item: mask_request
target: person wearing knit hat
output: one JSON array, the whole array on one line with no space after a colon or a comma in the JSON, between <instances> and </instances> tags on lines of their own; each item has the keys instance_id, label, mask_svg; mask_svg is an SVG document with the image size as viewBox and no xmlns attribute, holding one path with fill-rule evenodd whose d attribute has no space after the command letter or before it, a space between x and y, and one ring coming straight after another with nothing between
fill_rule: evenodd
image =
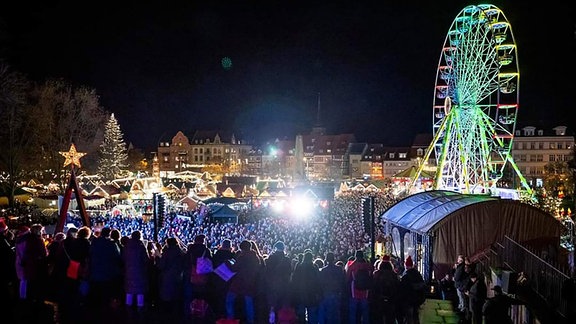
<instances>
[{"instance_id":1,"label":"person wearing knit hat","mask_svg":"<svg viewBox=\"0 0 576 324\"><path fill-rule=\"evenodd\" d=\"M419 323L419 308L425 301L427 288L422 276L415 266L411 256L409 255L405 261L405 270L401 278L401 290L402 292L400 297L402 306L401 310L408 323Z\"/></svg>"},{"instance_id":2,"label":"person wearing knit hat","mask_svg":"<svg viewBox=\"0 0 576 324\"><path fill-rule=\"evenodd\" d=\"M382 258L382 262L390 262L391 260L389 255L384 255Z\"/></svg>"},{"instance_id":3,"label":"person wearing knit hat","mask_svg":"<svg viewBox=\"0 0 576 324\"><path fill-rule=\"evenodd\" d=\"M414 264L412 259L410 255L406 258L405 263L405 265L406 269L409 269L414 267Z\"/></svg>"}]
</instances>

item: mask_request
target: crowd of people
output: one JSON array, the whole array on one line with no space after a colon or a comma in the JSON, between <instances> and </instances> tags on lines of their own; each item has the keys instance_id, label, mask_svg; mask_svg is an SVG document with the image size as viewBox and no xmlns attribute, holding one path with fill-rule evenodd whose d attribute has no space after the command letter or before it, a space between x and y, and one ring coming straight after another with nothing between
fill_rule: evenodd
<instances>
[{"instance_id":1,"label":"crowd of people","mask_svg":"<svg viewBox=\"0 0 576 324\"><path fill-rule=\"evenodd\" d=\"M418 310L428 290L410 255L404 261L384 254L369 261L370 242L358 213L359 194L352 193L343 197L337 197L327 209L319 208L313 216L298 221L265 212L248 222L230 223L198 222L172 213L158 233L158 240L154 242L152 224L140 218L117 216L101 216L92 220L93 226L86 226L74 218L69 220L73 225L48 237L45 227L39 223L10 229L5 222L0 222L0 242L2 246L1 301L10 311L4 316L11 323L46 323L45 313L53 312L54 323L151 323L162 322L185 323L307 323L418 323ZM395 202L384 195L379 202L383 206ZM206 258L212 271L201 272Z\"/></svg>"},{"instance_id":2,"label":"crowd of people","mask_svg":"<svg viewBox=\"0 0 576 324\"><path fill-rule=\"evenodd\" d=\"M440 287L443 298L456 300L457 309L465 321L475 324L508 323L513 323L509 314L511 306L523 304L523 301L511 297L503 292L502 286L496 285L490 289L493 291L493 297L488 297L488 286L484 279L482 274L477 272L475 263L471 261L469 257L459 254L451 272L446 274L440 281Z\"/></svg>"}]
</instances>

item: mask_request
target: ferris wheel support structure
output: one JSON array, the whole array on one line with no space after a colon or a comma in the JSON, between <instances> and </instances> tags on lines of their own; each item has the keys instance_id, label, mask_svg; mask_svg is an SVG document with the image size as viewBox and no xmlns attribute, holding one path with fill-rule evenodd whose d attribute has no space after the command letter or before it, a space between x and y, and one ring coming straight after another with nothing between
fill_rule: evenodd
<instances>
[{"instance_id":1,"label":"ferris wheel support structure","mask_svg":"<svg viewBox=\"0 0 576 324\"><path fill-rule=\"evenodd\" d=\"M464 193L485 193L498 190L497 183L503 178L504 168L508 165L514 170L520 181L522 188L513 188L526 196L533 196L533 191L512 159L511 152L519 104L519 79L518 56L511 26L504 14L499 8L489 4L467 6L462 9L453 22L446 36L439 60L434 91L433 107L433 139L412 181L412 188L416 185L427 161L434 155L436 162L436 171L434 189L454 190Z\"/></svg>"}]
</instances>

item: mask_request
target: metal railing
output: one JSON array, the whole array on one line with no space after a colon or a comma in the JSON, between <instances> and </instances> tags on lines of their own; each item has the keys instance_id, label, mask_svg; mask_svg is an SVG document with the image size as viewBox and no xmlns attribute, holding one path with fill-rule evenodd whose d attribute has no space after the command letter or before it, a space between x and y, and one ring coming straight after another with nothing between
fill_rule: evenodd
<instances>
[{"instance_id":1,"label":"metal railing","mask_svg":"<svg viewBox=\"0 0 576 324\"><path fill-rule=\"evenodd\" d=\"M516 272L523 272L527 280L528 285L546 301L549 307L564 316L566 315L566 302L561 295L562 286L569 277L531 251L521 245L510 238L506 236L503 242L503 260L506 265Z\"/></svg>"},{"instance_id":2,"label":"metal railing","mask_svg":"<svg viewBox=\"0 0 576 324\"><path fill-rule=\"evenodd\" d=\"M504 268L520 274L522 278L526 278L525 285L534 292L538 294L547 304L547 308L556 312L562 317L566 317L567 304L561 294L562 286L569 276L558 269L536 254L507 236L506 235L502 242L494 244L491 249L478 254L475 259L478 272L490 276L494 269Z\"/></svg>"}]
</instances>

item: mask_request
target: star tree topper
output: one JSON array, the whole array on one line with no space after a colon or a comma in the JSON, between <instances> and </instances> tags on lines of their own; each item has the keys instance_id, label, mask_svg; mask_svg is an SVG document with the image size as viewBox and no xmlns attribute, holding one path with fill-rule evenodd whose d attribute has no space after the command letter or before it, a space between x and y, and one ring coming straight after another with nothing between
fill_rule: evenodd
<instances>
[{"instance_id":1,"label":"star tree topper","mask_svg":"<svg viewBox=\"0 0 576 324\"><path fill-rule=\"evenodd\" d=\"M64 167L71 164L73 166L71 167L76 166L79 168L81 167L80 158L87 154L83 153L77 152L76 148L74 144L71 144L71 146L68 152L58 152L65 157Z\"/></svg>"}]
</instances>

